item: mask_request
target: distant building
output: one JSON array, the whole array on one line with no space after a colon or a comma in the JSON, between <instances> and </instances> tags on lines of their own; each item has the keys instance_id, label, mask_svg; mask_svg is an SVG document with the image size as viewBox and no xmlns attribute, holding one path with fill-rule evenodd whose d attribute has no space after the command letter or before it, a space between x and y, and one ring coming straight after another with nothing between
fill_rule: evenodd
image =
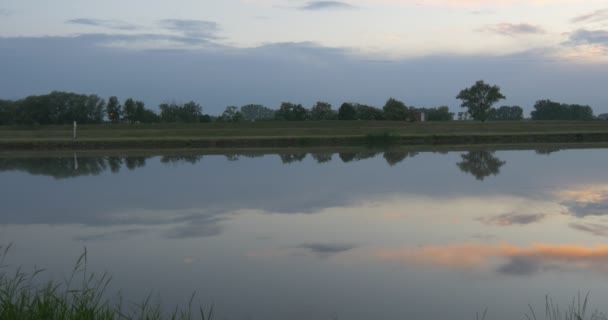
<instances>
[{"instance_id":1,"label":"distant building","mask_svg":"<svg viewBox=\"0 0 608 320\"><path fill-rule=\"evenodd\" d=\"M426 113L423 111L417 111L415 114L416 121L425 122L426 120Z\"/></svg>"}]
</instances>

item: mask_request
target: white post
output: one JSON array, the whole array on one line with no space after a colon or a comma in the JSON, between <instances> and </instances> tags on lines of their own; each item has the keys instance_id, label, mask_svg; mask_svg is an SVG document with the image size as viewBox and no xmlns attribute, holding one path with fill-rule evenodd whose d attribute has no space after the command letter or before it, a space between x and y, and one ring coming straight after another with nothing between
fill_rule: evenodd
<instances>
[{"instance_id":1,"label":"white post","mask_svg":"<svg viewBox=\"0 0 608 320\"><path fill-rule=\"evenodd\" d=\"M76 140L77 138L77 123L75 120L73 123L73 140Z\"/></svg>"},{"instance_id":2,"label":"white post","mask_svg":"<svg viewBox=\"0 0 608 320\"><path fill-rule=\"evenodd\" d=\"M74 153L74 171L78 171L78 161L77 156L75 151Z\"/></svg>"}]
</instances>

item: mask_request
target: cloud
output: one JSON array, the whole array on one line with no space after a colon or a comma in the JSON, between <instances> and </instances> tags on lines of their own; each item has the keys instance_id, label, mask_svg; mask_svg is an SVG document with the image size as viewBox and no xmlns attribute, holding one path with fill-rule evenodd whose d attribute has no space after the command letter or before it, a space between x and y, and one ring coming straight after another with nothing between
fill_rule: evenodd
<instances>
[{"instance_id":1,"label":"cloud","mask_svg":"<svg viewBox=\"0 0 608 320\"><path fill-rule=\"evenodd\" d=\"M586 45L597 45L602 47L607 50L608 46L608 30L596 30L578 29L569 35L569 39L564 43L571 46Z\"/></svg>"},{"instance_id":2,"label":"cloud","mask_svg":"<svg viewBox=\"0 0 608 320\"><path fill-rule=\"evenodd\" d=\"M374 255L381 260L397 262L412 265L428 266L444 268L453 268L466 270L477 269L489 269L501 274L514 275L531 275L543 272L557 271L595 272L608 274L608 245L585 246L581 245L574 245L534 244L529 247L521 247L509 244L489 245L466 243L464 244L452 244L441 246L428 246L378 250Z\"/></svg>"},{"instance_id":3,"label":"cloud","mask_svg":"<svg viewBox=\"0 0 608 320\"><path fill-rule=\"evenodd\" d=\"M574 229L581 231L590 233L597 236L607 237L608 235L608 226L599 224L584 224L573 223L569 224L569 226Z\"/></svg>"},{"instance_id":4,"label":"cloud","mask_svg":"<svg viewBox=\"0 0 608 320\"><path fill-rule=\"evenodd\" d=\"M216 22L201 20L193 20L171 19L161 20L161 24L165 29L176 32L184 36L189 38L211 40L215 40L220 38L217 35L220 29L218 24Z\"/></svg>"},{"instance_id":5,"label":"cloud","mask_svg":"<svg viewBox=\"0 0 608 320\"><path fill-rule=\"evenodd\" d=\"M589 186L574 188L558 192L557 197L561 200L561 204L568 208L570 213L578 217L595 216L599 216L608 214L608 186L596 185L594 186Z\"/></svg>"},{"instance_id":6,"label":"cloud","mask_svg":"<svg viewBox=\"0 0 608 320\"><path fill-rule=\"evenodd\" d=\"M567 202L570 201L587 203L600 202L608 200L608 186L600 185L591 185L589 186L575 187L557 192L557 197L563 201Z\"/></svg>"},{"instance_id":7,"label":"cloud","mask_svg":"<svg viewBox=\"0 0 608 320\"><path fill-rule=\"evenodd\" d=\"M356 7L354 6L344 2L336 1L312 1L301 7L299 8L302 10L316 11L321 10L347 9L352 9Z\"/></svg>"},{"instance_id":8,"label":"cloud","mask_svg":"<svg viewBox=\"0 0 608 320\"><path fill-rule=\"evenodd\" d=\"M490 225L502 226L523 225L534 223L539 221L546 217L546 214L525 214L509 213L504 214L492 217L484 217L477 219L485 224Z\"/></svg>"},{"instance_id":9,"label":"cloud","mask_svg":"<svg viewBox=\"0 0 608 320\"><path fill-rule=\"evenodd\" d=\"M608 200L603 202L592 202L588 203L578 202L563 203L569 210L572 213L576 216L580 217L593 216L600 216L608 214Z\"/></svg>"},{"instance_id":10,"label":"cloud","mask_svg":"<svg viewBox=\"0 0 608 320\"><path fill-rule=\"evenodd\" d=\"M249 251L245 254L249 257L263 258L286 257L293 256L312 255L321 259L325 259L354 249L356 246L351 244L311 243L309 244L304 244L293 247L275 248L261 249Z\"/></svg>"},{"instance_id":11,"label":"cloud","mask_svg":"<svg viewBox=\"0 0 608 320\"><path fill-rule=\"evenodd\" d=\"M601 9L588 14L578 16L570 20L574 23L589 22L599 22L603 21L608 20L608 9Z\"/></svg>"},{"instance_id":12,"label":"cloud","mask_svg":"<svg viewBox=\"0 0 608 320\"><path fill-rule=\"evenodd\" d=\"M225 219L217 217L206 217L208 218L189 221L186 225L182 226L178 226L167 232L166 237L170 239L179 239L194 238L209 237L216 236L222 233L224 227L219 223Z\"/></svg>"},{"instance_id":13,"label":"cloud","mask_svg":"<svg viewBox=\"0 0 608 320\"><path fill-rule=\"evenodd\" d=\"M546 33L544 29L539 26L537 26L525 23L520 24L502 23L498 23L500 24L487 25L477 30L483 32L495 33L501 35L508 36L525 35L542 34Z\"/></svg>"},{"instance_id":14,"label":"cloud","mask_svg":"<svg viewBox=\"0 0 608 320\"><path fill-rule=\"evenodd\" d=\"M116 240L124 240L133 236L142 234L146 232L144 229L129 229L125 230L115 231L110 232L94 234L79 236L74 237L74 240L78 241L89 242L99 241Z\"/></svg>"},{"instance_id":15,"label":"cloud","mask_svg":"<svg viewBox=\"0 0 608 320\"><path fill-rule=\"evenodd\" d=\"M332 244L314 243L312 244L303 244L296 247L300 249L305 249L318 256L324 258L351 250L357 246L350 244Z\"/></svg>"},{"instance_id":16,"label":"cloud","mask_svg":"<svg viewBox=\"0 0 608 320\"><path fill-rule=\"evenodd\" d=\"M135 30L139 28L138 26L131 24L118 20L109 20L95 19L80 18L76 19L71 19L66 21L66 23L82 25L88 26L103 27L108 29L123 30Z\"/></svg>"},{"instance_id":17,"label":"cloud","mask_svg":"<svg viewBox=\"0 0 608 320\"><path fill-rule=\"evenodd\" d=\"M412 105L458 105L453 93L461 89L463 84L479 78L489 79L512 91L507 103L525 106L538 99L538 90L566 101L582 101L593 106L597 113L604 112L606 98L602 84L608 81L606 69L608 65L596 63L589 59L583 60L590 65L574 68L570 62L550 57L551 53L537 51L503 56L469 55L439 55L393 60L388 63L377 63L368 56L346 48L329 47L309 42L301 43L273 43L250 48L237 48L222 45L211 39L193 38L167 31L165 34L87 34L68 37L26 37L0 38L0 68L12 77L0 79L0 96L7 98L19 98L35 93L45 93L52 89L96 93L102 96L134 96L153 107L170 99L185 99L200 102L208 114L221 113L226 105L242 105L255 102L274 108L287 99L310 106L318 99L326 100L336 106L345 101L354 101L374 105L382 105L388 97L397 95ZM429 77L429 71L441 75L432 82L433 92L429 91L429 82L402 75L411 74ZM263 74L268 75L254 81L242 76L245 71L249 74ZM128 80L133 71L139 75L137 83ZM376 78L381 80L372 86L364 79ZM298 74L298 77L285 77L286 74ZM61 80L52 75L62 73Z\"/></svg>"},{"instance_id":18,"label":"cloud","mask_svg":"<svg viewBox=\"0 0 608 320\"><path fill-rule=\"evenodd\" d=\"M152 50L165 49L200 49L213 47L217 45L210 42L211 38L198 37L194 37L183 35L172 35L151 33L141 34L103 34L88 34L81 36L81 39L88 41L89 45L97 46L144 50L148 49Z\"/></svg>"},{"instance_id":19,"label":"cloud","mask_svg":"<svg viewBox=\"0 0 608 320\"><path fill-rule=\"evenodd\" d=\"M497 271L500 273L511 275L531 275L538 272L542 269L542 264L540 264L538 260L528 257L513 256L506 264L499 267Z\"/></svg>"},{"instance_id":20,"label":"cloud","mask_svg":"<svg viewBox=\"0 0 608 320\"><path fill-rule=\"evenodd\" d=\"M13 13L7 9L1 8L0 9L0 16L9 16Z\"/></svg>"}]
</instances>

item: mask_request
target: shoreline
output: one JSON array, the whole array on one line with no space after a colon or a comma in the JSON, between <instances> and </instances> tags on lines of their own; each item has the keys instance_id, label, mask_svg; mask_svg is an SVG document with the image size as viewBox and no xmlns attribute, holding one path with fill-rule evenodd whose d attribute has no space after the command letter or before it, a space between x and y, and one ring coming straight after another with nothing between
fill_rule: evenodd
<instances>
[{"instance_id":1,"label":"shoreline","mask_svg":"<svg viewBox=\"0 0 608 320\"><path fill-rule=\"evenodd\" d=\"M383 134L373 135L333 136L262 137L225 137L203 138L143 138L107 139L101 138L76 140L66 139L22 139L0 140L0 151L29 151L80 150L123 150L127 149L136 150L159 149L252 149L316 147L379 147L420 146L449 146L490 144L494 145L513 144L579 143L595 143L608 142L608 132L563 132L561 133L498 133L476 134L431 134L397 135Z\"/></svg>"}]
</instances>

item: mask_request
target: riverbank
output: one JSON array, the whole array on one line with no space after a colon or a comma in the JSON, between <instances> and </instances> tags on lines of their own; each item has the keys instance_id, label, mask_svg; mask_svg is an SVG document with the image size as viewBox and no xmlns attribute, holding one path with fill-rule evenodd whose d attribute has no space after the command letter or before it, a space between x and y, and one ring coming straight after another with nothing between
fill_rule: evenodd
<instances>
[{"instance_id":1,"label":"riverbank","mask_svg":"<svg viewBox=\"0 0 608 320\"><path fill-rule=\"evenodd\" d=\"M11 245L6 246L0 245L0 305L0 319L84 319L108 320L121 319L147 319L154 320L171 319L190 320L194 319L207 320L214 319L214 307L203 308L200 304L196 308L195 293L185 305L167 308L156 299L152 300L151 295L142 298L141 302L127 302L130 306L124 305L121 293L117 294L116 304L112 302L113 295L106 290L112 279L109 273L97 274L89 272L87 268L88 257L86 248L77 260L72 272L63 282L39 280L40 276L46 270L34 268L33 272L24 272L19 267L17 272L9 273L4 262ZM546 295L545 300L546 317L551 320L566 319L591 319L606 320L605 313L596 312L588 312L589 293L583 295L579 292L563 310ZM476 312L475 319L485 319L489 312L487 308L482 312ZM534 309L528 304L530 314L524 313L527 319L536 319ZM332 318L338 319L338 315Z\"/></svg>"},{"instance_id":2,"label":"riverbank","mask_svg":"<svg viewBox=\"0 0 608 320\"><path fill-rule=\"evenodd\" d=\"M490 144L570 143L589 143L608 142L608 121L575 122L571 121L546 121L478 122L462 121L414 123L382 121L334 121L304 122L273 122L239 123L127 125L83 125L78 127L78 138L73 140L71 126L50 126L0 127L0 150L95 150L118 149L186 149L190 148L205 149L265 148L323 147L395 145L465 145Z\"/></svg>"}]
</instances>

